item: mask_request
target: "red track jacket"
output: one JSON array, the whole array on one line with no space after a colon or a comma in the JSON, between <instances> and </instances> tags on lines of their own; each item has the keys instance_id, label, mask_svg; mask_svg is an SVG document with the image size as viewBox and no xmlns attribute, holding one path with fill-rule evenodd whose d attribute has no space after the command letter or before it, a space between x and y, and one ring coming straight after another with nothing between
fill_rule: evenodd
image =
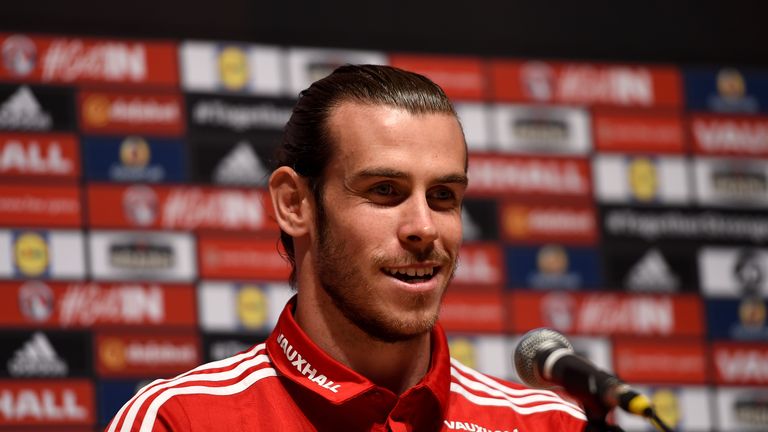
<instances>
[{"instance_id":1,"label":"red track jacket","mask_svg":"<svg viewBox=\"0 0 768 432\"><path fill-rule=\"evenodd\" d=\"M295 298L286 306L274 330L266 342L235 356L203 365L172 379L155 381L145 387L123 406L106 431L391 431L440 431L509 432L582 431L585 424L585 416L581 409L549 391L530 389L484 375L450 358L444 332L438 324L433 331L430 369L420 382L399 396L386 389L377 386L361 375L334 360L312 342L297 325L292 315Z\"/></svg>"}]
</instances>

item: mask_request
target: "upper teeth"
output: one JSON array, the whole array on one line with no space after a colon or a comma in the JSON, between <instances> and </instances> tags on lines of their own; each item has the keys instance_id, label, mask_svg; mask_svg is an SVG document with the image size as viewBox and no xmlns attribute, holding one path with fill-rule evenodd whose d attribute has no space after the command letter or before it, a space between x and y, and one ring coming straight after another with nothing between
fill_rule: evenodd
<instances>
[{"instance_id":1,"label":"upper teeth","mask_svg":"<svg viewBox=\"0 0 768 432\"><path fill-rule=\"evenodd\" d=\"M428 267L426 268L409 268L405 269L387 268L386 271L393 275L399 275L418 276L433 275L434 267Z\"/></svg>"}]
</instances>

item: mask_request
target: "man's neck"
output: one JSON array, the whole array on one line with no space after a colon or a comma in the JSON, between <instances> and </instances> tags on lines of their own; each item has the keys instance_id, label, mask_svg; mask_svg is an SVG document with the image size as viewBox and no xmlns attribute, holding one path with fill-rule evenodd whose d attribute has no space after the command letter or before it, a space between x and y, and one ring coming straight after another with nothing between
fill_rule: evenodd
<instances>
[{"instance_id":1,"label":"man's neck","mask_svg":"<svg viewBox=\"0 0 768 432\"><path fill-rule=\"evenodd\" d=\"M392 343L384 342L369 335L347 319L336 307L327 295L321 289L316 291L308 290L299 294L294 315L297 323L313 342L336 360L364 376L377 385L386 388L399 395L420 381L429 369L431 350L431 338L428 332L407 340Z\"/></svg>"}]
</instances>

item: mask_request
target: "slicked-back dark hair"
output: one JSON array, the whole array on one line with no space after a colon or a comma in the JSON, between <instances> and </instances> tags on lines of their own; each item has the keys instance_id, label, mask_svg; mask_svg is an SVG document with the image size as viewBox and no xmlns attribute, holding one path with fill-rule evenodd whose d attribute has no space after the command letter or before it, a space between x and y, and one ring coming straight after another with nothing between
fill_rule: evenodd
<instances>
[{"instance_id":1,"label":"slicked-back dark hair","mask_svg":"<svg viewBox=\"0 0 768 432\"><path fill-rule=\"evenodd\" d=\"M403 109L412 114L448 114L457 116L453 106L444 92L439 86L424 76L390 66L374 65L346 65L338 68L326 77L317 81L301 92L284 131L283 139L275 154L274 168L285 166L290 167L307 180L313 194L319 213L323 212L322 198L323 174L333 154L333 147L328 122L333 109L346 102L354 102L368 105L393 107ZM296 282L295 251L292 237L281 230L280 239L292 268L289 283L295 287ZM318 220L324 216L318 213Z\"/></svg>"}]
</instances>

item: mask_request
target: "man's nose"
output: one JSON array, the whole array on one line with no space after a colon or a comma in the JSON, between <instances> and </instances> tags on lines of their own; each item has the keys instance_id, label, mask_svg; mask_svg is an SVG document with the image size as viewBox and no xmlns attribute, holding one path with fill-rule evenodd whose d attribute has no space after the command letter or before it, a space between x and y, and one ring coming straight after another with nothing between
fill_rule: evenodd
<instances>
[{"instance_id":1,"label":"man's nose","mask_svg":"<svg viewBox=\"0 0 768 432\"><path fill-rule=\"evenodd\" d=\"M414 198L405 203L403 209L402 220L399 229L399 235L400 241L408 247L412 247L420 250L434 242L438 236L437 228L434 222L433 215L433 211L425 198Z\"/></svg>"}]
</instances>

